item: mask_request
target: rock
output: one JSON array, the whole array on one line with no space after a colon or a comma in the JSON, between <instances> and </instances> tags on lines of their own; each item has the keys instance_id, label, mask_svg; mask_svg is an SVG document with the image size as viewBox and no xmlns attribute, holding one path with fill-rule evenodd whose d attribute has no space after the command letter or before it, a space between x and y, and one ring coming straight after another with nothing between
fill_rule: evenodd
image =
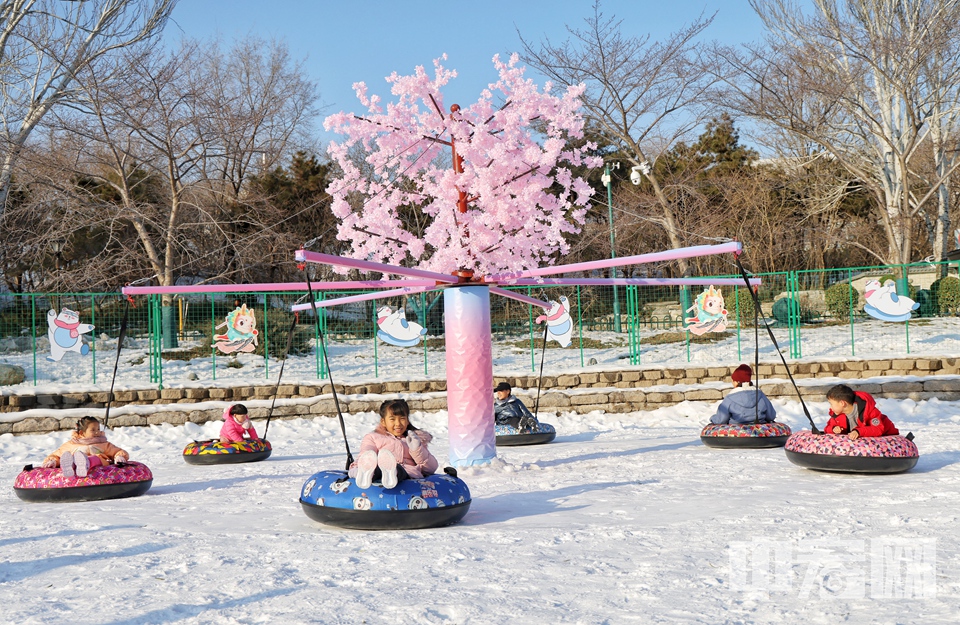
<instances>
[{"instance_id":1,"label":"rock","mask_svg":"<svg viewBox=\"0 0 960 625\"><path fill-rule=\"evenodd\" d=\"M105 333L101 333L100 338L102 341L106 341L110 339L109 335Z\"/></svg>"},{"instance_id":2,"label":"rock","mask_svg":"<svg viewBox=\"0 0 960 625\"><path fill-rule=\"evenodd\" d=\"M22 383L25 378L25 372L23 368L15 365L0 364L0 386L7 385L14 385Z\"/></svg>"},{"instance_id":3,"label":"rock","mask_svg":"<svg viewBox=\"0 0 960 625\"><path fill-rule=\"evenodd\" d=\"M598 365L598 362L596 358L590 358L587 363L588 366Z\"/></svg>"},{"instance_id":4,"label":"rock","mask_svg":"<svg viewBox=\"0 0 960 625\"><path fill-rule=\"evenodd\" d=\"M194 372L189 372L186 376L187 380L195 381L199 379L199 376Z\"/></svg>"}]
</instances>

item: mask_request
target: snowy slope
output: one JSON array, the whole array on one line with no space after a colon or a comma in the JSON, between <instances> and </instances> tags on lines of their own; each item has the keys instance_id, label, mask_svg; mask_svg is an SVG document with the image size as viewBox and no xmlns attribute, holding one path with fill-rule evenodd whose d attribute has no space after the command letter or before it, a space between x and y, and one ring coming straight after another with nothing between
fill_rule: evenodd
<instances>
[{"instance_id":1,"label":"snowy slope","mask_svg":"<svg viewBox=\"0 0 960 625\"><path fill-rule=\"evenodd\" d=\"M141 498L76 504L23 504L10 487L21 465L41 460L66 435L0 436L4 490L0 494L0 595L3 622L23 624L72 623L720 623L954 623L960 610L960 555L955 537L960 529L960 403L880 400L879 406L904 431L914 431L922 456L915 470L895 477L821 474L791 466L782 450L728 451L705 449L697 435L716 403L685 403L668 409L620 415L566 413L543 419L557 425L558 439L547 446L502 448L493 465L461 471L473 494L472 509L458 526L413 532L357 532L324 527L307 519L297 501L302 483L315 471L343 466L343 444L334 419L279 421L269 427L275 456L257 464L203 467L186 465L179 454L188 439L182 427L118 428L109 437L154 470L154 487ZM884 586L872 578L886 561L871 550L907 545L907 557L890 561L906 585ZM414 415L414 423L438 435L433 450L442 462L446 457L446 414ZM347 416L349 441L355 447L377 420L371 413ZM806 423L798 403L776 401L782 419L798 430ZM767 575L760 564L767 549L777 554ZM824 402L810 405L815 415L826 414ZM202 426L212 437L218 424Z\"/></svg>"}]
</instances>

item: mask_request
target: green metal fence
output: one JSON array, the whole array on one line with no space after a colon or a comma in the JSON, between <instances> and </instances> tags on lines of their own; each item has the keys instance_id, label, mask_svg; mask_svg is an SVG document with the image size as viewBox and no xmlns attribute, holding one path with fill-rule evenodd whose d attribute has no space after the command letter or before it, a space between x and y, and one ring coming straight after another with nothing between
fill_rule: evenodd
<instances>
[{"instance_id":1,"label":"green metal fence","mask_svg":"<svg viewBox=\"0 0 960 625\"><path fill-rule=\"evenodd\" d=\"M193 383L251 384L275 378L294 316L290 305L305 299L306 293L251 293L178 295L172 302L175 329L163 321L164 303L159 295L135 297L127 313L125 297L116 293L45 293L0 295L0 362L23 366L31 384L109 384L121 320L128 314L128 330L120 361L123 384L166 386ZM545 371L555 373L586 367L719 365L752 360L755 347L764 361L779 360L763 331L756 346L753 302L746 288L723 287L728 323L722 331L696 336L685 328L684 319L701 288L668 287L543 287L517 287L525 295L549 301L567 297L573 329L567 348L551 340L543 350L543 324L536 323L541 309L505 298L491 297L491 319L495 370L499 372L536 372L543 357ZM810 359L893 357L922 353L960 352L960 285L956 266L925 263L891 267L868 267L762 274L759 292L763 321L771 326L786 357ZM388 298L320 310L321 326L335 380L438 378L445 374L442 291L435 291L402 298ZM322 379L329 378L314 317L309 311L298 315L284 379ZM864 287L869 280L894 281L900 294L914 298L921 306L908 323L885 323L863 313ZM89 353L66 353L58 363L50 360L47 314L67 307L95 329L82 337ZM253 353L223 354L216 348L216 338L237 298L255 313L259 340ZM385 305L405 308L406 318L427 328L425 340L415 347L398 348L377 339L376 310ZM318 293L327 300L359 291ZM164 331L176 333L174 341Z\"/></svg>"}]
</instances>

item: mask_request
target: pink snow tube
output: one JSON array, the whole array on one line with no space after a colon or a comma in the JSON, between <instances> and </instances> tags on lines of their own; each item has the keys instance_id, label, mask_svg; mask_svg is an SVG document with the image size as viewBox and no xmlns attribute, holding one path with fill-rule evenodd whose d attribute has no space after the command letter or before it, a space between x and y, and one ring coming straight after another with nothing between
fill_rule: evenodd
<instances>
[{"instance_id":1,"label":"pink snow tube","mask_svg":"<svg viewBox=\"0 0 960 625\"><path fill-rule=\"evenodd\" d=\"M864 437L851 440L846 434L814 434L809 431L801 431L792 435L787 442L785 449L788 459L800 466L816 470L859 473L895 473L909 470L917 464L919 457L919 450L912 440L912 434L905 436L895 435L879 437Z\"/></svg>"},{"instance_id":2,"label":"pink snow tube","mask_svg":"<svg viewBox=\"0 0 960 625\"><path fill-rule=\"evenodd\" d=\"M137 462L128 462L122 465L103 465L92 468L86 477L65 477L60 468L25 467L15 480L14 489L20 499L30 502L57 502L98 500L137 496L146 492L152 484L153 475L147 466Z\"/></svg>"}]
</instances>

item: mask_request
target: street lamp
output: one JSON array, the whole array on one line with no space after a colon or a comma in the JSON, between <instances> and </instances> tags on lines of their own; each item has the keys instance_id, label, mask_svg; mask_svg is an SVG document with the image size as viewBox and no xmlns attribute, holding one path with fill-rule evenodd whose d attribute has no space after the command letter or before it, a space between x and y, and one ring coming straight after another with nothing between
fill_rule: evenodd
<instances>
[{"instance_id":1,"label":"street lamp","mask_svg":"<svg viewBox=\"0 0 960 625\"><path fill-rule=\"evenodd\" d=\"M613 222L612 201L612 181L610 173L610 165L606 163L604 173L601 178L602 182L607 187L608 205L608 217L610 237L611 252L611 259L615 259L615 238ZM620 310L617 286L613 284L614 325L615 332L620 333L622 329L621 324ZM616 268L611 266L611 278L616 278ZM616 162L612 164L614 169L619 169L620 163Z\"/></svg>"}]
</instances>

